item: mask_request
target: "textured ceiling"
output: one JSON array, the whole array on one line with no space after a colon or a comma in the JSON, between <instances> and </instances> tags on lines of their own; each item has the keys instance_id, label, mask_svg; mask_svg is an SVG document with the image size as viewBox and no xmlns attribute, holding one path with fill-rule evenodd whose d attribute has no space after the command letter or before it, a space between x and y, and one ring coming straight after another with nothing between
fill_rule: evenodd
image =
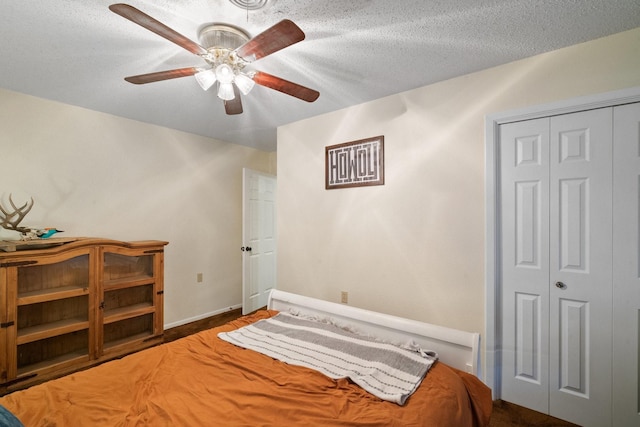
<instances>
[{"instance_id":1,"label":"textured ceiling","mask_svg":"<svg viewBox=\"0 0 640 427\"><path fill-rule=\"evenodd\" d=\"M269 151L276 150L276 128L281 125L501 64L634 28L640 27L640 0L337 0L271 0L265 8L255 11L241 10L226 0L130 0L131 4L196 42L199 26L211 22L224 22L243 27L253 36L285 18L293 20L307 35L304 41L253 63L251 67L318 90L322 95L312 104L260 86L243 98L244 114L228 117L214 91L203 92L192 77L140 85L126 83L122 77L169 69L205 65L202 59L109 11L108 6L114 1L94 0L1 0L0 5L0 87L6 89Z\"/></svg>"}]
</instances>

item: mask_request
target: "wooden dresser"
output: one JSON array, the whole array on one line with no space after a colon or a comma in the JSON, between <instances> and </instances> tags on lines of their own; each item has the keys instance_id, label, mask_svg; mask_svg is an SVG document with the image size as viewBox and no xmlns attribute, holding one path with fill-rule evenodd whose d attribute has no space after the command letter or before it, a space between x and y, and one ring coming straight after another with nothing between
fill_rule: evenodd
<instances>
[{"instance_id":1,"label":"wooden dresser","mask_svg":"<svg viewBox=\"0 0 640 427\"><path fill-rule=\"evenodd\" d=\"M157 344L162 341L163 327L163 278L164 246L168 243L161 241L147 241L125 242L96 238L42 240L40 245L12 252L0 252L0 395Z\"/></svg>"}]
</instances>

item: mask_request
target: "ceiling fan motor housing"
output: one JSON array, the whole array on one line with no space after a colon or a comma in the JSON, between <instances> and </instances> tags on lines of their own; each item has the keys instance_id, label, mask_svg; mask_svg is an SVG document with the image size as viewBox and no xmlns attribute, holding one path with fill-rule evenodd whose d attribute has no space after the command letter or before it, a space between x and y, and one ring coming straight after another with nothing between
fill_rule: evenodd
<instances>
[{"instance_id":1,"label":"ceiling fan motor housing","mask_svg":"<svg viewBox=\"0 0 640 427\"><path fill-rule=\"evenodd\" d=\"M242 29L232 25L220 23L212 23L204 26L199 30L198 37L200 43L204 48L208 50L217 48L222 49L234 50L248 41L250 37L248 33Z\"/></svg>"},{"instance_id":2,"label":"ceiling fan motor housing","mask_svg":"<svg viewBox=\"0 0 640 427\"><path fill-rule=\"evenodd\" d=\"M230 66L235 75L247 66L247 62L235 54L234 50L249 41L250 37L248 33L240 28L229 24L219 23L204 24L200 29L198 35L199 42L208 52L204 55L200 56L214 69L223 64Z\"/></svg>"}]
</instances>

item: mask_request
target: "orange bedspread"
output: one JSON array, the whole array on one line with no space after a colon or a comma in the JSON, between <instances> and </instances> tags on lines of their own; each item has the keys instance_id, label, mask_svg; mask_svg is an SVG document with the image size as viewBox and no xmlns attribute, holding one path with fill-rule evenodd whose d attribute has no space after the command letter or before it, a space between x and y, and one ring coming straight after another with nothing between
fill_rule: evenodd
<instances>
[{"instance_id":1,"label":"orange bedspread","mask_svg":"<svg viewBox=\"0 0 640 427\"><path fill-rule=\"evenodd\" d=\"M346 380L334 381L317 372L305 368L287 365L255 352L242 349L218 339L217 332L232 330L276 313L261 311L220 327L209 330L37 386L2 397L0 403L16 415L26 427L39 426L109 426L392 426L487 426L491 410L491 397L489 389L474 377L438 362L430 370L421 385L404 406L380 400Z\"/></svg>"}]
</instances>

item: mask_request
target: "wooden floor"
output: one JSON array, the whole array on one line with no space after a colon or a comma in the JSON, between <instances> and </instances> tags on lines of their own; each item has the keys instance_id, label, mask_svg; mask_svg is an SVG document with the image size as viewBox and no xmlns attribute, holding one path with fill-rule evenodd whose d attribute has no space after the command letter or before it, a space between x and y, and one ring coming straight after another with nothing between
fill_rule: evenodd
<instances>
[{"instance_id":1,"label":"wooden floor","mask_svg":"<svg viewBox=\"0 0 640 427\"><path fill-rule=\"evenodd\" d=\"M519 406L514 404L499 400L494 402L493 407L493 412L489 427L578 427L575 425ZM238 317L241 316L241 309L236 309L222 314L173 328L164 331L164 342L169 342L200 331L221 325Z\"/></svg>"},{"instance_id":2,"label":"wooden floor","mask_svg":"<svg viewBox=\"0 0 640 427\"><path fill-rule=\"evenodd\" d=\"M242 315L240 307L221 314L183 325L164 330L163 341L166 343L198 332L204 330L219 326L236 319Z\"/></svg>"},{"instance_id":3,"label":"wooden floor","mask_svg":"<svg viewBox=\"0 0 640 427\"><path fill-rule=\"evenodd\" d=\"M542 427L579 427L574 424L543 414L537 412L502 400L498 400L493 402L493 411L489 427Z\"/></svg>"}]
</instances>

